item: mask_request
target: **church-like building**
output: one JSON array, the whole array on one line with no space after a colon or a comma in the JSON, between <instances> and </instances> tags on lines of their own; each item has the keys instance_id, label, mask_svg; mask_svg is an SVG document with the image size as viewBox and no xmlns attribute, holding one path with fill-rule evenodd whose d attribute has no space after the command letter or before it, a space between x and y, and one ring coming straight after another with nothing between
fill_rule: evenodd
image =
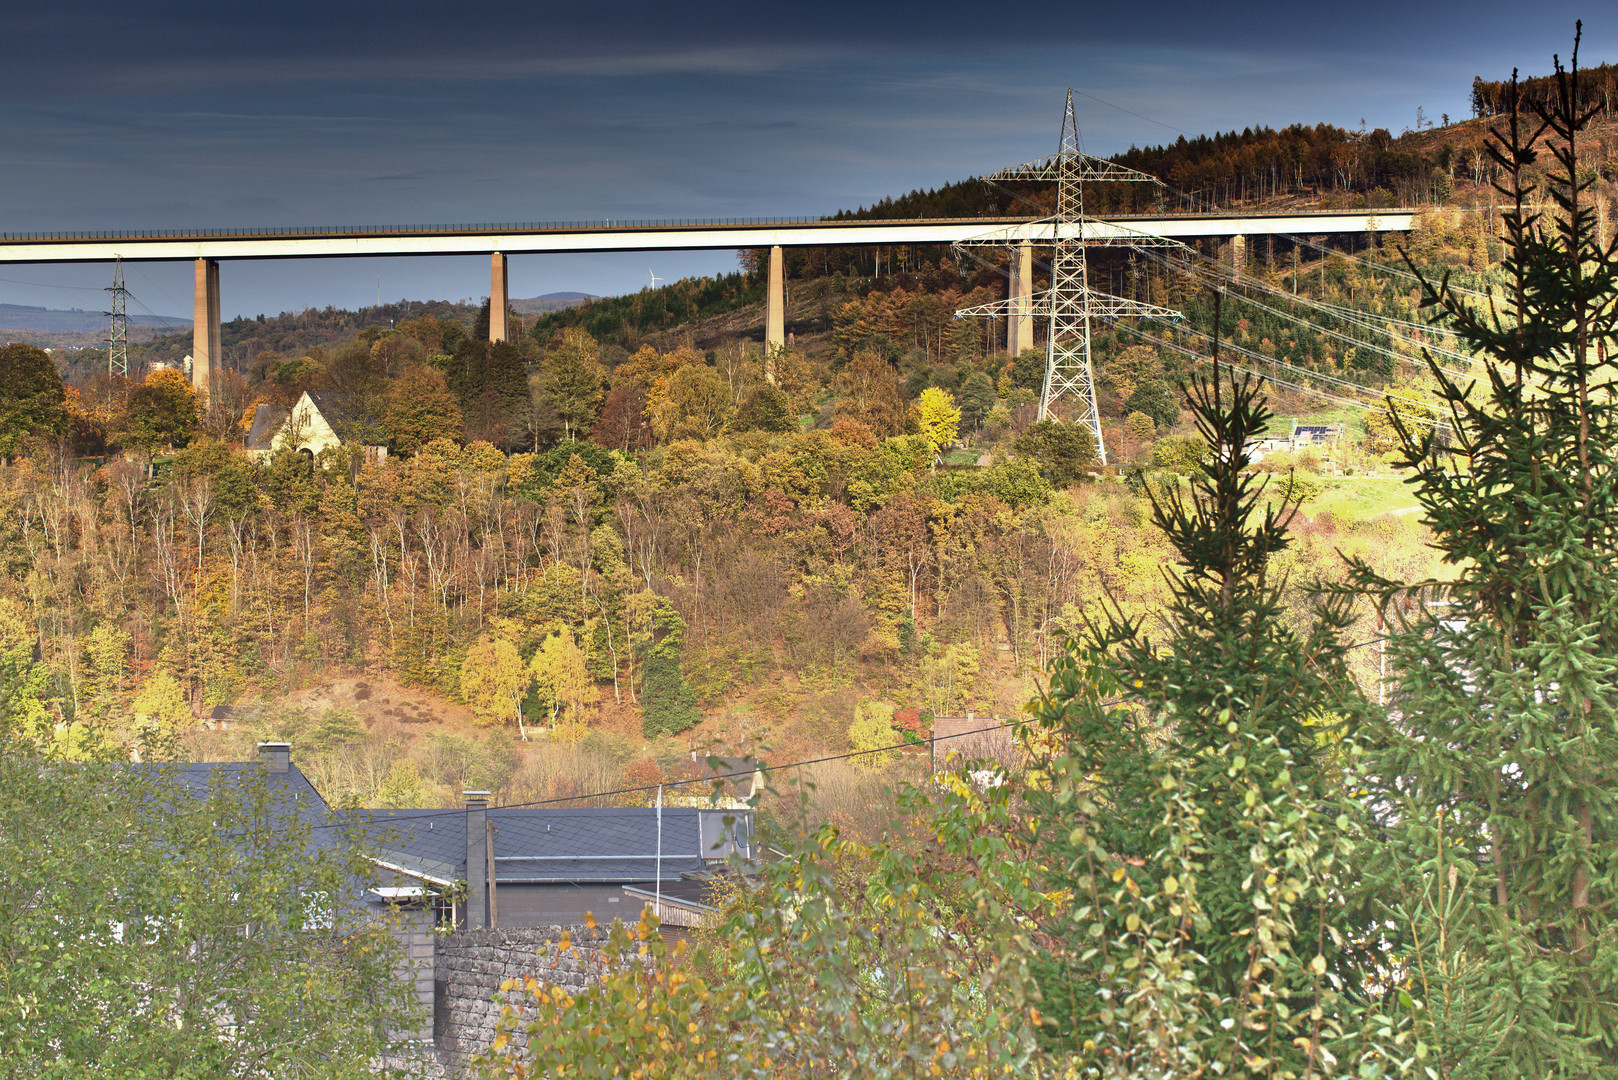
<instances>
[{"instance_id":1,"label":"church-like building","mask_svg":"<svg viewBox=\"0 0 1618 1080\"><path fill-rule=\"evenodd\" d=\"M246 441L246 452L255 459L271 455L283 449L292 448L307 456L311 462L328 448L361 446L367 456L382 462L387 458L387 446L367 440L377 437L355 414L346 395L319 391L305 391L291 409L267 404L258 404Z\"/></svg>"}]
</instances>

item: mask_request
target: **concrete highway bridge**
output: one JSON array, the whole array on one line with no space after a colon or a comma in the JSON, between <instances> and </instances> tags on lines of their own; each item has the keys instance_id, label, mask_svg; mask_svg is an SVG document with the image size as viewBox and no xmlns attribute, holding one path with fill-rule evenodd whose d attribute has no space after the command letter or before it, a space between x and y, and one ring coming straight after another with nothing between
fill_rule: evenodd
<instances>
[{"instance_id":1,"label":"concrete highway bridge","mask_svg":"<svg viewBox=\"0 0 1618 1080\"><path fill-rule=\"evenodd\" d=\"M1024 252L1057 239L1056 228L1096 244L1126 244L1136 234L1185 241L1208 238L1226 241L1238 255L1250 236L1319 236L1409 231L1416 211L1394 209L1370 211L1307 211L1114 216L1065 226L1024 218L873 220L764 220L619 221L509 225L450 225L386 228L352 227L90 233L0 234L0 263L151 261L195 261L193 382L205 390L213 364L220 355L219 263L227 260L392 256L490 255L491 259L490 339L507 339L507 257L512 254L770 248L765 347L785 344L782 248L792 246L828 247L940 244L969 240L990 231L1011 228ZM1016 288L1031 290L1030 275L1022 275Z\"/></svg>"}]
</instances>

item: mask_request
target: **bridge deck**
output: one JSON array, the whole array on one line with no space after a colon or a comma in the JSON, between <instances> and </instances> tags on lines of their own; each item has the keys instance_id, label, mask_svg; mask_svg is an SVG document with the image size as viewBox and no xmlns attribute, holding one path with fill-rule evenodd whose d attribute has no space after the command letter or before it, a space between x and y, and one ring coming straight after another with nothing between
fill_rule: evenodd
<instances>
[{"instance_id":1,"label":"bridge deck","mask_svg":"<svg viewBox=\"0 0 1618 1080\"><path fill-rule=\"evenodd\" d=\"M1050 224L1036 225L1026 218L979 217L959 219L868 220L714 219L373 227L331 227L154 231L115 233L0 233L0 263L97 262L119 257L132 260L259 259L384 256L389 255L452 255L719 249L774 246L844 246L946 243L971 239L989 231L1025 225L1030 240L1052 239ZM1409 230L1415 210L1394 209L1371 211L1306 211L1115 216L1084 224L1083 237L1101 240L1135 231L1180 239L1258 235L1310 235Z\"/></svg>"}]
</instances>

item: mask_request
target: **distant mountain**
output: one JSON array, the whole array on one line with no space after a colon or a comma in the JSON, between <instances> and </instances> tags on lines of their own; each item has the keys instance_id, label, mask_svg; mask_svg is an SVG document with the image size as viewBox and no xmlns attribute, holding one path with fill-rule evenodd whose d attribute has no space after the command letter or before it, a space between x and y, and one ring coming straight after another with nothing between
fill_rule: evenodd
<instances>
[{"instance_id":1,"label":"distant mountain","mask_svg":"<svg viewBox=\"0 0 1618 1080\"><path fill-rule=\"evenodd\" d=\"M108 326L108 316L99 311L88 311L81 309L58 310L32 306L0 303L0 330L32 331L38 333L97 333L105 337ZM174 330L189 329L191 320L132 313L127 316L130 327L164 327Z\"/></svg>"},{"instance_id":2,"label":"distant mountain","mask_svg":"<svg viewBox=\"0 0 1618 1080\"><path fill-rule=\"evenodd\" d=\"M565 291L548 293L534 298L522 299L511 299L509 303L512 310L523 315L537 315L567 309L598 297L586 293Z\"/></svg>"}]
</instances>

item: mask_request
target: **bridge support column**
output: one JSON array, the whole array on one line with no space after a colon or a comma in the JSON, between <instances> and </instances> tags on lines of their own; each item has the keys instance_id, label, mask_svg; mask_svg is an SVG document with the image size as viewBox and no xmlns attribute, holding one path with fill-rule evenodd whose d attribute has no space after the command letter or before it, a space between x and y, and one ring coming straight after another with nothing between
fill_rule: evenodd
<instances>
[{"instance_id":1,"label":"bridge support column","mask_svg":"<svg viewBox=\"0 0 1618 1080\"><path fill-rule=\"evenodd\" d=\"M509 296L507 273L507 255L497 252L492 255L491 266L489 340L491 344L508 341L508 318Z\"/></svg>"},{"instance_id":2,"label":"bridge support column","mask_svg":"<svg viewBox=\"0 0 1618 1080\"><path fill-rule=\"evenodd\" d=\"M195 264L192 376L193 387L199 392L205 394L209 388L212 367L220 359L220 313L219 268L216 260L198 259Z\"/></svg>"},{"instance_id":3,"label":"bridge support column","mask_svg":"<svg viewBox=\"0 0 1618 1080\"><path fill-rule=\"evenodd\" d=\"M785 346L784 297L784 270L782 249L779 245L771 247L769 257L766 310L765 349L767 356L780 352Z\"/></svg>"},{"instance_id":4,"label":"bridge support column","mask_svg":"<svg viewBox=\"0 0 1618 1080\"><path fill-rule=\"evenodd\" d=\"M1244 235L1238 234L1231 237L1229 245L1230 262L1233 278L1237 280L1241 280L1247 261L1247 239Z\"/></svg>"},{"instance_id":5,"label":"bridge support column","mask_svg":"<svg viewBox=\"0 0 1618 1080\"><path fill-rule=\"evenodd\" d=\"M1011 260L1010 297L1012 301L1007 327L1007 355L1014 358L1025 350L1034 347L1034 319L1032 314L1033 270L1032 244L1024 241L1013 250Z\"/></svg>"}]
</instances>

